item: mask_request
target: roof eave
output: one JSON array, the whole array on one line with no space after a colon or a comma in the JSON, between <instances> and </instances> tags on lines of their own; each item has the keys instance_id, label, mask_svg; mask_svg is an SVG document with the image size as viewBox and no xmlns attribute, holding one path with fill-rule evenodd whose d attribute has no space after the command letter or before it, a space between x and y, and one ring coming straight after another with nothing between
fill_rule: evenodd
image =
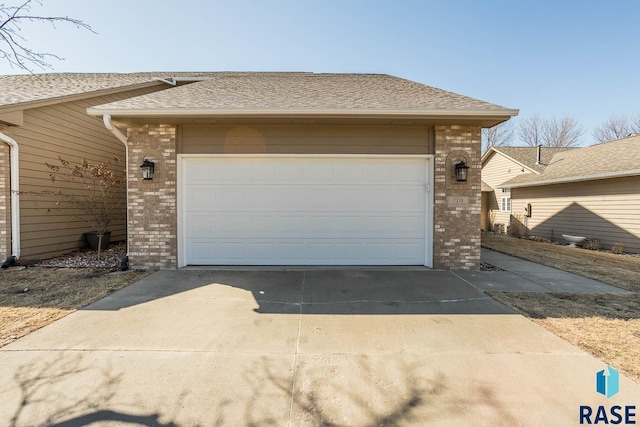
<instances>
[{"instance_id":1,"label":"roof eave","mask_svg":"<svg viewBox=\"0 0 640 427\"><path fill-rule=\"evenodd\" d=\"M529 182L513 183L506 182L496 187L497 189L506 188L519 188L567 183L579 182L622 177L635 176L640 175L640 169L623 171L584 176L561 178L533 181Z\"/></svg>"},{"instance_id":2,"label":"roof eave","mask_svg":"<svg viewBox=\"0 0 640 427\"><path fill-rule=\"evenodd\" d=\"M36 108L89 98L114 94L133 90L142 89L149 87L157 86L167 84L160 81L150 81L142 83L105 89L101 89L68 95L59 96L36 100L2 105L0 105L0 112L10 112Z\"/></svg>"},{"instance_id":3,"label":"roof eave","mask_svg":"<svg viewBox=\"0 0 640 427\"><path fill-rule=\"evenodd\" d=\"M490 152L494 152L503 156L509 160L524 168L525 168L534 174L539 175L540 172L519 161L497 149L492 146L487 151L481 158L481 164L484 165L485 161L488 160Z\"/></svg>"},{"instance_id":4,"label":"roof eave","mask_svg":"<svg viewBox=\"0 0 640 427\"><path fill-rule=\"evenodd\" d=\"M228 109L216 108L181 108L159 109L116 109L92 107L87 109L87 114L94 116L109 115L122 118L130 117L147 118L186 117L226 116L245 117L253 116L260 117L296 116L347 116L370 117L390 117L388 116L415 118L454 118L505 121L518 114L518 110L505 109L499 110L458 110L386 109L333 108L257 108L253 109L243 108Z\"/></svg>"}]
</instances>

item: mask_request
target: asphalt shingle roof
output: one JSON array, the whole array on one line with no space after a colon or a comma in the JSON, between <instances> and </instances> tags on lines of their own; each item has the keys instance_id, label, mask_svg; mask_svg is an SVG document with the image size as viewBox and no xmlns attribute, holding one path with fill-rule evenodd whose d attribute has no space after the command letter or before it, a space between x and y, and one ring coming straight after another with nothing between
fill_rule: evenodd
<instances>
[{"instance_id":1,"label":"asphalt shingle roof","mask_svg":"<svg viewBox=\"0 0 640 427\"><path fill-rule=\"evenodd\" d=\"M497 147L493 147L494 150L500 152L516 161L533 170L541 173L551 161L554 155L560 152L572 149L572 148L541 147L541 164L536 164L537 158L537 147L522 147L501 146Z\"/></svg>"},{"instance_id":2,"label":"asphalt shingle roof","mask_svg":"<svg viewBox=\"0 0 640 427\"><path fill-rule=\"evenodd\" d=\"M211 109L215 110L298 109L361 109L390 110L406 109L410 110L477 111L501 113L512 116L513 111L500 106L389 75L375 74L325 74L303 73L227 73L212 73L211 79L129 99L94 107L92 111L163 110L179 109L184 110Z\"/></svg>"},{"instance_id":3,"label":"asphalt shingle roof","mask_svg":"<svg viewBox=\"0 0 640 427\"><path fill-rule=\"evenodd\" d=\"M169 78L179 76L205 76L212 73L159 72L146 72L142 73L55 73L12 75L0 75L0 107L52 99L75 95L139 85L153 82L155 78Z\"/></svg>"},{"instance_id":4,"label":"asphalt shingle roof","mask_svg":"<svg viewBox=\"0 0 640 427\"><path fill-rule=\"evenodd\" d=\"M554 155L548 165L540 175L528 174L521 175L506 182L503 186L519 187L585 180L630 175L640 175L640 135L636 134L629 137L618 140L560 152Z\"/></svg>"}]
</instances>

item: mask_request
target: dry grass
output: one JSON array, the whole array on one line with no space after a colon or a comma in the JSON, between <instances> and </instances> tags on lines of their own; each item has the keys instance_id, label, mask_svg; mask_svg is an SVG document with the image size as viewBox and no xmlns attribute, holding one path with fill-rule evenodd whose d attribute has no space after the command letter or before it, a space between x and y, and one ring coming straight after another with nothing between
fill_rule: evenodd
<instances>
[{"instance_id":1,"label":"dry grass","mask_svg":"<svg viewBox=\"0 0 640 427\"><path fill-rule=\"evenodd\" d=\"M482 239L482 246L486 248L581 275L608 284L636 292L640 292L640 257L574 248L522 239L518 239L506 236L483 234Z\"/></svg>"},{"instance_id":2,"label":"dry grass","mask_svg":"<svg viewBox=\"0 0 640 427\"><path fill-rule=\"evenodd\" d=\"M640 383L640 303L640 257L597 252L493 235L483 235L482 242L484 247L581 275L632 291L632 294L591 293L585 294L512 292L508 293L491 293L492 297L513 308L548 330L606 363L615 367L632 379Z\"/></svg>"},{"instance_id":3,"label":"dry grass","mask_svg":"<svg viewBox=\"0 0 640 427\"><path fill-rule=\"evenodd\" d=\"M110 273L104 270L86 268L70 269L62 268L58 269L36 267L23 270L0 271L0 347L13 341L99 299L140 279L149 274L148 272L133 271Z\"/></svg>"}]
</instances>

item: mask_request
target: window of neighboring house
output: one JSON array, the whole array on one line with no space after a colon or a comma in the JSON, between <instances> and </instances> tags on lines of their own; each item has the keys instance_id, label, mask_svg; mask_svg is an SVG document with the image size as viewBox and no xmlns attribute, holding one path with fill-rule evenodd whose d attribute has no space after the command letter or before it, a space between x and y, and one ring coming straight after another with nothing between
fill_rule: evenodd
<instances>
[{"instance_id":1,"label":"window of neighboring house","mask_svg":"<svg viewBox=\"0 0 640 427\"><path fill-rule=\"evenodd\" d=\"M502 197L501 200L501 211L504 212L510 212L511 210L511 198L509 197Z\"/></svg>"}]
</instances>

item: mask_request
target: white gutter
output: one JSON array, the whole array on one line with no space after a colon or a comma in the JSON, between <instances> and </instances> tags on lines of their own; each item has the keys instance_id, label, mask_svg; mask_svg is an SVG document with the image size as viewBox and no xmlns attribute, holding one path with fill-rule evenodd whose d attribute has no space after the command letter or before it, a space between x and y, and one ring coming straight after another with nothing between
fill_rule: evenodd
<instances>
[{"instance_id":1,"label":"white gutter","mask_svg":"<svg viewBox=\"0 0 640 427\"><path fill-rule=\"evenodd\" d=\"M640 175L640 169L636 169L634 170L630 170L618 172L612 172L588 175L562 178L555 178L543 180L538 180L518 182L511 184L508 181L496 187L497 189L508 188L518 188L568 183L590 181L604 179L636 176Z\"/></svg>"},{"instance_id":2,"label":"white gutter","mask_svg":"<svg viewBox=\"0 0 640 427\"><path fill-rule=\"evenodd\" d=\"M129 189L128 168L129 164L128 147L128 139L117 127L113 125L111 116L107 114L103 115L103 122L107 130L108 130L120 141L124 144L125 148L125 169L126 191L126 223L127 245L127 251L126 256L129 257L129 242L130 240L128 232L129 230L128 216L129 202Z\"/></svg>"},{"instance_id":3,"label":"white gutter","mask_svg":"<svg viewBox=\"0 0 640 427\"><path fill-rule=\"evenodd\" d=\"M1 140L10 146L10 173L11 211L12 233L11 237L12 243L12 254L11 256L15 258L14 261L20 258L20 220L19 197L19 150L17 142L10 137L0 132L0 140Z\"/></svg>"},{"instance_id":4,"label":"white gutter","mask_svg":"<svg viewBox=\"0 0 640 427\"><path fill-rule=\"evenodd\" d=\"M307 115L320 116L367 116L374 117L403 116L419 118L435 118L450 117L455 118L490 119L501 118L508 119L518 114L519 110L502 109L498 110L470 110L386 109L347 108L246 108L163 108L115 109L89 107L86 112L90 115L96 116L113 114L119 117L186 116L210 115L231 116L267 116L298 115L303 116Z\"/></svg>"},{"instance_id":5,"label":"white gutter","mask_svg":"<svg viewBox=\"0 0 640 427\"><path fill-rule=\"evenodd\" d=\"M103 117L103 121L106 128L119 140L125 145L126 156L128 156L128 152L127 148L128 138L116 127L112 124L112 120L110 114L104 114Z\"/></svg>"}]
</instances>

